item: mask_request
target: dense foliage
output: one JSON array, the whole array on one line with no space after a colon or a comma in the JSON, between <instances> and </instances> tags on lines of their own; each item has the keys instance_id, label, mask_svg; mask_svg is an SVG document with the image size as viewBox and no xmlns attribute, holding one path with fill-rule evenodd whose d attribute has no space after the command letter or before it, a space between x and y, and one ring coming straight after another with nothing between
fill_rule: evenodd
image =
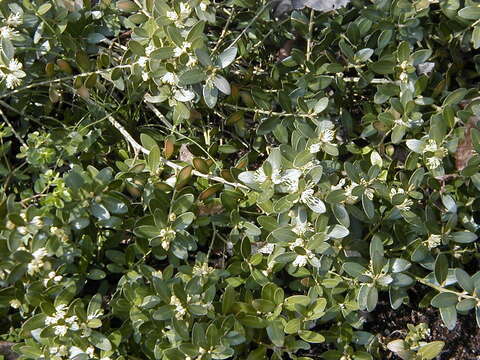
<instances>
[{"instance_id":1,"label":"dense foliage","mask_svg":"<svg viewBox=\"0 0 480 360\"><path fill-rule=\"evenodd\" d=\"M166 360L201 359L382 359L390 351L405 359L432 359L442 352L443 339L427 342L428 327L415 323L387 340L365 330L366 314L373 319L379 301L388 302L394 310L404 306L435 307L448 329L454 329L458 314L475 313L480 326L480 274L477 270L477 240L480 229L480 112L478 84L480 72L480 5L470 0L359 0L347 1L167 0L5 0L0 2L0 323L2 338L11 342L20 359L162 359ZM420 302L409 301L413 289Z\"/></svg>"}]
</instances>

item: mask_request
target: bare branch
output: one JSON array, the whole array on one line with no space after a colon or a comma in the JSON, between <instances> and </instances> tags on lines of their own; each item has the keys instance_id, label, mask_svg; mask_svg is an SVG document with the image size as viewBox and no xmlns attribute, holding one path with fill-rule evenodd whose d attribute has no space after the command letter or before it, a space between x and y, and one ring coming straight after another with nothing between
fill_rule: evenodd
<instances>
[{"instance_id":1,"label":"bare branch","mask_svg":"<svg viewBox=\"0 0 480 360\"><path fill-rule=\"evenodd\" d=\"M149 150L140 145L128 132L124 127L111 116L109 116L108 119L109 121L122 135L133 148L135 152L141 152L146 155L150 154ZM193 170L193 174L196 176L208 179L212 181L218 182L235 187L244 189L248 189L248 187L242 184L238 183L233 183L226 180L220 177L206 174ZM161 161L167 166L173 169L178 170L184 169L182 166L164 158L161 158Z\"/></svg>"}]
</instances>

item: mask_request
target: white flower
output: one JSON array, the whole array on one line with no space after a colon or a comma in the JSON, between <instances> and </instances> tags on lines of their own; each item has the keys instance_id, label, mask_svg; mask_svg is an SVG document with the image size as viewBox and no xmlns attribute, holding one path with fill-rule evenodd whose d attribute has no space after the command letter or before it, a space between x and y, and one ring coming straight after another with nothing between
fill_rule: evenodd
<instances>
[{"instance_id":1,"label":"white flower","mask_svg":"<svg viewBox=\"0 0 480 360\"><path fill-rule=\"evenodd\" d=\"M270 254L274 251L275 245L272 243L267 243L262 247L258 249L258 252L264 254Z\"/></svg>"},{"instance_id":2,"label":"white flower","mask_svg":"<svg viewBox=\"0 0 480 360\"><path fill-rule=\"evenodd\" d=\"M277 189L281 192L288 192L292 193L298 191L299 180L302 174L302 171L295 169L288 169L280 173L278 170L274 170L272 174L272 180L275 184L279 185Z\"/></svg>"},{"instance_id":3,"label":"white flower","mask_svg":"<svg viewBox=\"0 0 480 360\"><path fill-rule=\"evenodd\" d=\"M175 306L175 317L179 320L183 319L186 313L186 308L184 308L179 299L174 295L172 295L170 300L170 304L174 306Z\"/></svg>"},{"instance_id":4,"label":"white flower","mask_svg":"<svg viewBox=\"0 0 480 360\"><path fill-rule=\"evenodd\" d=\"M174 50L174 56L177 57L181 56L183 53L187 53L189 48L191 47L191 43L189 42L183 42L182 46L180 47L176 47Z\"/></svg>"},{"instance_id":5,"label":"white flower","mask_svg":"<svg viewBox=\"0 0 480 360\"><path fill-rule=\"evenodd\" d=\"M67 334L67 330L68 330L67 326L63 325L56 325L54 328L54 333L57 335L61 336L65 336Z\"/></svg>"},{"instance_id":6,"label":"white flower","mask_svg":"<svg viewBox=\"0 0 480 360\"><path fill-rule=\"evenodd\" d=\"M311 225L307 222L297 222L293 228L292 227L292 231L298 235L302 235L309 231L313 231L313 229Z\"/></svg>"},{"instance_id":7,"label":"white flower","mask_svg":"<svg viewBox=\"0 0 480 360\"><path fill-rule=\"evenodd\" d=\"M358 186L358 184L352 181L352 183L351 184L346 186L344 190L345 190L346 200L344 201L348 204L352 204L355 203L358 199L358 197L353 195L352 194L353 189Z\"/></svg>"},{"instance_id":8,"label":"white flower","mask_svg":"<svg viewBox=\"0 0 480 360\"><path fill-rule=\"evenodd\" d=\"M423 150L424 154L426 152L434 152L438 150L438 146L435 140L431 139L429 139Z\"/></svg>"},{"instance_id":9,"label":"white flower","mask_svg":"<svg viewBox=\"0 0 480 360\"><path fill-rule=\"evenodd\" d=\"M180 12L181 16L186 17L190 14L191 10L190 5L182 2L180 4Z\"/></svg>"},{"instance_id":10,"label":"white flower","mask_svg":"<svg viewBox=\"0 0 480 360\"><path fill-rule=\"evenodd\" d=\"M7 39L11 39L19 34L18 31L17 31L12 28L7 26L4 26L0 28L0 37L3 38Z\"/></svg>"},{"instance_id":11,"label":"white flower","mask_svg":"<svg viewBox=\"0 0 480 360\"><path fill-rule=\"evenodd\" d=\"M210 274L214 269L212 267L208 266L208 263L202 263L204 264L200 265L195 264L192 270L194 276L206 276Z\"/></svg>"},{"instance_id":12,"label":"white flower","mask_svg":"<svg viewBox=\"0 0 480 360\"><path fill-rule=\"evenodd\" d=\"M410 199L405 199L402 203L402 204L395 206L400 210L409 211L412 205L413 205L413 201Z\"/></svg>"},{"instance_id":13,"label":"white flower","mask_svg":"<svg viewBox=\"0 0 480 360\"><path fill-rule=\"evenodd\" d=\"M263 169L263 167L261 167L255 171L254 177L254 181L257 183L262 183L266 181L267 179L267 177Z\"/></svg>"},{"instance_id":14,"label":"white flower","mask_svg":"<svg viewBox=\"0 0 480 360\"><path fill-rule=\"evenodd\" d=\"M167 11L166 13L166 17L171 20L174 21L178 20L178 14L174 11Z\"/></svg>"},{"instance_id":15,"label":"white flower","mask_svg":"<svg viewBox=\"0 0 480 360\"><path fill-rule=\"evenodd\" d=\"M367 197L369 200L373 200L374 196L374 190L370 188L365 188L364 192Z\"/></svg>"},{"instance_id":16,"label":"white flower","mask_svg":"<svg viewBox=\"0 0 480 360\"><path fill-rule=\"evenodd\" d=\"M74 315L72 316L71 316L65 319L65 321L67 324L71 324L75 323L78 319L78 317Z\"/></svg>"},{"instance_id":17,"label":"white flower","mask_svg":"<svg viewBox=\"0 0 480 360\"><path fill-rule=\"evenodd\" d=\"M201 1L199 5L199 6L202 11L206 11L208 4L206 1Z\"/></svg>"},{"instance_id":18,"label":"white flower","mask_svg":"<svg viewBox=\"0 0 480 360\"><path fill-rule=\"evenodd\" d=\"M313 211L319 214L326 212L326 208L325 205L322 200L314 196L314 190L312 189L308 189L304 191L303 191L300 198L300 201L305 204Z\"/></svg>"},{"instance_id":19,"label":"white flower","mask_svg":"<svg viewBox=\"0 0 480 360\"><path fill-rule=\"evenodd\" d=\"M145 52L147 56L150 56L153 51L155 50L155 46L153 45L149 45L145 48Z\"/></svg>"},{"instance_id":20,"label":"white flower","mask_svg":"<svg viewBox=\"0 0 480 360\"><path fill-rule=\"evenodd\" d=\"M22 24L22 18L20 13L13 13L9 15L6 21L6 24L10 26L14 27L18 26Z\"/></svg>"},{"instance_id":21,"label":"white flower","mask_svg":"<svg viewBox=\"0 0 480 360\"><path fill-rule=\"evenodd\" d=\"M141 56L138 60L138 64L144 68L147 63L149 59L147 57L143 56Z\"/></svg>"},{"instance_id":22,"label":"white flower","mask_svg":"<svg viewBox=\"0 0 480 360\"><path fill-rule=\"evenodd\" d=\"M304 255L297 255L297 256L293 262L293 265L297 267L301 267L306 265L307 263L308 257Z\"/></svg>"},{"instance_id":23,"label":"white flower","mask_svg":"<svg viewBox=\"0 0 480 360\"><path fill-rule=\"evenodd\" d=\"M426 242L429 249L432 249L438 247L440 244L441 246L442 237L441 235L435 234L431 234L427 240Z\"/></svg>"},{"instance_id":24,"label":"white flower","mask_svg":"<svg viewBox=\"0 0 480 360\"><path fill-rule=\"evenodd\" d=\"M178 80L177 75L171 72L168 72L164 74L161 80L162 80L163 83L166 83L172 85L176 84Z\"/></svg>"},{"instance_id":25,"label":"white flower","mask_svg":"<svg viewBox=\"0 0 480 360\"><path fill-rule=\"evenodd\" d=\"M21 79L26 76L25 72L21 70L23 66L21 62L16 59L11 59L9 63L7 69L8 69L6 73L3 69L2 71L1 76L5 80L7 88L12 89L16 87L21 83Z\"/></svg>"},{"instance_id":26,"label":"white flower","mask_svg":"<svg viewBox=\"0 0 480 360\"><path fill-rule=\"evenodd\" d=\"M186 66L191 67L195 66L197 63L197 58L193 56L189 56L189 60L187 61Z\"/></svg>"},{"instance_id":27,"label":"white flower","mask_svg":"<svg viewBox=\"0 0 480 360\"><path fill-rule=\"evenodd\" d=\"M302 249L305 245L305 243L304 239L300 238L297 238L293 243L289 245L290 250L294 250L296 246L297 247L302 247Z\"/></svg>"},{"instance_id":28,"label":"white flower","mask_svg":"<svg viewBox=\"0 0 480 360\"><path fill-rule=\"evenodd\" d=\"M147 81L149 80L149 76L150 76L148 72L144 71L142 73L142 79L143 81Z\"/></svg>"},{"instance_id":29,"label":"white flower","mask_svg":"<svg viewBox=\"0 0 480 360\"><path fill-rule=\"evenodd\" d=\"M429 157L426 162L428 167L432 169L435 169L442 165L442 159L438 157L434 156L433 157Z\"/></svg>"},{"instance_id":30,"label":"white flower","mask_svg":"<svg viewBox=\"0 0 480 360\"><path fill-rule=\"evenodd\" d=\"M318 153L321 149L321 144L319 143L315 143L311 145L310 145L309 149L310 153Z\"/></svg>"},{"instance_id":31,"label":"white flower","mask_svg":"<svg viewBox=\"0 0 480 360\"><path fill-rule=\"evenodd\" d=\"M44 265L43 259L47 254L47 252L45 248L41 248L32 253L33 258L29 263L27 266L27 272L31 275L32 275L39 271Z\"/></svg>"},{"instance_id":32,"label":"white flower","mask_svg":"<svg viewBox=\"0 0 480 360\"><path fill-rule=\"evenodd\" d=\"M13 71L17 71L22 69L23 65L22 63L17 60L18 59L12 58L14 59L11 59L8 65L8 69L13 72Z\"/></svg>"},{"instance_id":33,"label":"white flower","mask_svg":"<svg viewBox=\"0 0 480 360\"><path fill-rule=\"evenodd\" d=\"M14 309L18 309L21 305L21 304L20 300L16 299L11 299L9 303L12 308Z\"/></svg>"},{"instance_id":34,"label":"white flower","mask_svg":"<svg viewBox=\"0 0 480 360\"><path fill-rule=\"evenodd\" d=\"M20 85L21 83L21 79L20 79L15 76L11 74L8 74L6 77L6 85L8 89L13 89Z\"/></svg>"},{"instance_id":35,"label":"white flower","mask_svg":"<svg viewBox=\"0 0 480 360\"><path fill-rule=\"evenodd\" d=\"M397 188L392 188L390 191L390 196L392 199L395 195L400 194L406 193L405 192L405 190L401 188L395 189Z\"/></svg>"},{"instance_id":36,"label":"white flower","mask_svg":"<svg viewBox=\"0 0 480 360\"><path fill-rule=\"evenodd\" d=\"M95 350L93 346L89 346L86 350L85 353L91 357L93 357L95 352Z\"/></svg>"},{"instance_id":37,"label":"white flower","mask_svg":"<svg viewBox=\"0 0 480 360\"><path fill-rule=\"evenodd\" d=\"M321 131L319 137L320 142L325 143L329 143L334 139L334 135L335 135L334 131L329 129L325 129Z\"/></svg>"}]
</instances>

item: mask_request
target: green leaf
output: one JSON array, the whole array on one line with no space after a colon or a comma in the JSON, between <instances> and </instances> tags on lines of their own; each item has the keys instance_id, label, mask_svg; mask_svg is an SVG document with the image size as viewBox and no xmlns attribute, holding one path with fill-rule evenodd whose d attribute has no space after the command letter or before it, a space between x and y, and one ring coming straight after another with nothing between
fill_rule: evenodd
<instances>
[{"instance_id":1,"label":"green leaf","mask_svg":"<svg viewBox=\"0 0 480 360\"><path fill-rule=\"evenodd\" d=\"M42 16L46 14L52 7L52 4L48 2L43 4L37 9L37 14L40 16Z\"/></svg>"},{"instance_id":2,"label":"green leaf","mask_svg":"<svg viewBox=\"0 0 480 360\"><path fill-rule=\"evenodd\" d=\"M460 268L456 268L455 271L455 275L458 283L463 289L469 293L472 293L474 289L474 282L471 276L464 270Z\"/></svg>"},{"instance_id":3,"label":"green leaf","mask_svg":"<svg viewBox=\"0 0 480 360\"><path fill-rule=\"evenodd\" d=\"M152 174L156 174L159 168L161 160L161 153L160 149L157 144L151 148L147 159L149 168Z\"/></svg>"},{"instance_id":4,"label":"green leaf","mask_svg":"<svg viewBox=\"0 0 480 360\"><path fill-rule=\"evenodd\" d=\"M443 107L455 105L462 101L468 92L468 90L463 88L460 88L450 93L444 100L442 105Z\"/></svg>"},{"instance_id":5,"label":"green leaf","mask_svg":"<svg viewBox=\"0 0 480 360\"><path fill-rule=\"evenodd\" d=\"M454 241L458 243L462 243L464 244L471 243L477 240L478 236L474 233L467 231L462 231L458 232L454 232L450 234Z\"/></svg>"},{"instance_id":6,"label":"green leaf","mask_svg":"<svg viewBox=\"0 0 480 360\"><path fill-rule=\"evenodd\" d=\"M34 315L27 320L23 323L21 332L26 336L31 336L30 331L38 329L44 327L45 323L46 315L42 313L41 313Z\"/></svg>"},{"instance_id":7,"label":"green leaf","mask_svg":"<svg viewBox=\"0 0 480 360\"><path fill-rule=\"evenodd\" d=\"M366 194L367 193L363 193L362 196L362 205L365 213L369 219L372 219L375 215L375 210L374 205L372 200L370 200Z\"/></svg>"},{"instance_id":8,"label":"green leaf","mask_svg":"<svg viewBox=\"0 0 480 360\"><path fill-rule=\"evenodd\" d=\"M378 74L384 75L393 73L395 68L396 64L394 61L386 60L380 60L376 62L369 64L369 69Z\"/></svg>"},{"instance_id":9,"label":"green leaf","mask_svg":"<svg viewBox=\"0 0 480 360\"><path fill-rule=\"evenodd\" d=\"M216 105L218 97L218 92L217 88L212 86L206 83L203 87L203 97L206 104L209 108L213 108Z\"/></svg>"},{"instance_id":10,"label":"green leaf","mask_svg":"<svg viewBox=\"0 0 480 360\"><path fill-rule=\"evenodd\" d=\"M431 303L432 306L438 308L442 308L454 306L457 304L458 300L458 296L455 294L448 292L443 292L436 295L436 296L432 298Z\"/></svg>"},{"instance_id":11,"label":"green leaf","mask_svg":"<svg viewBox=\"0 0 480 360\"><path fill-rule=\"evenodd\" d=\"M236 47L232 47L227 49L218 56L218 63L221 68L225 68L227 67L234 61L237 54L237 49Z\"/></svg>"},{"instance_id":12,"label":"green leaf","mask_svg":"<svg viewBox=\"0 0 480 360\"><path fill-rule=\"evenodd\" d=\"M112 346L110 342L106 336L101 333L97 331L92 331L88 339L89 339L90 343L101 350L108 351L112 350Z\"/></svg>"},{"instance_id":13,"label":"green leaf","mask_svg":"<svg viewBox=\"0 0 480 360\"><path fill-rule=\"evenodd\" d=\"M320 113L324 111L328 106L329 100L327 97L324 97L317 101L314 107L314 113Z\"/></svg>"},{"instance_id":14,"label":"green leaf","mask_svg":"<svg viewBox=\"0 0 480 360\"><path fill-rule=\"evenodd\" d=\"M184 72L179 76L179 86L183 86L196 84L201 82L205 80L206 76L205 72L200 70L201 69L192 69Z\"/></svg>"},{"instance_id":15,"label":"green leaf","mask_svg":"<svg viewBox=\"0 0 480 360\"><path fill-rule=\"evenodd\" d=\"M282 347L284 344L284 339L285 337L282 323L280 320L276 320L271 322L269 326L267 326L267 333L270 339L275 346Z\"/></svg>"},{"instance_id":16,"label":"green leaf","mask_svg":"<svg viewBox=\"0 0 480 360\"><path fill-rule=\"evenodd\" d=\"M134 40L130 40L128 44L128 46L132 52L134 54L138 56L145 56L145 48L138 42Z\"/></svg>"},{"instance_id":17,"label":"green leaf","mask_svg":"<svg viewBox=\"0 0 480 360\"><path fill-rule=\"evenodd\" d=\"M276 240L280 242L291 242L295 241L298 235L288 228L279 228L275 230L269 234Z\"/></svg>"},{"instance_id":18,"label":"green leaf","mask_svg":"<svg viewBox=\"0 0 480 360\"><path fill-rule=\"evenodd\" d=\"M231 88L229 83L224 77L220 75L216 75L214 78L213 82L217 89L226 95L230 95L231 93Z\"/></svg>"},{"instance_id":19,"label":"green leaf","mask_svg":"<svg viewBox=\"0 0 480 360\"><path fill-rule=\"evenodd\" d=\"M321 343L325 341L325 340L324 336L318 333L312 331L304 330L300 330L298 333L301 339L309 343Z\"/></svg>"},{"instance_id":20,"label":"green leaf","mask_svg":"<svg viewBox=\"0 0 480 360\"><path fill-rule=\"evenodd\" d=\"M439 254L436 259L434 266L434 271L435 277L438 283L442 286L447 278L448 272L448 261L447 257L443 254Z\"/></svg>"},{"instance_id":21,"label":"green leaf","mask_svg":"<svg viewBox=\"0 0 480 360\"><path fill-rule=\"evenodd\" d=\"M192 223L195 218L195 215L191 212L186 212L188 213L184 213L177 217L173 224L173 227L177 230L184 230Z\"/></svg>"},{"instance_id":22,"label":"green leaf","mask_svg":"<svg viewBox=\"0 0 480 360\"><path fill-rule=\"evenodd\" d=\"M457 320L457 313L456 308L454 305L446 307L441 307L440 310L441 317L445 325L449 330L453 330L455 328Z\"/></svg>"},{"instance_id":23,"label":"green leaf","mask_svg":"<svg viewBox=\"0 0 480 360\"><path fill-rule=\"evenodd\" d=\"M356 278L366 272L366 268L361 265L357 263L351 262L347 262L342 265L343 269L351 276Z\"/></svg>"},{"instance_id":24,"label":"green leaf","mask_svg":"<svg viewBox=\"0 0 480 360\"><path fill-rule=\"evenodd\" d=\"M478 6L468 6L464 8L460 10L459 9L458 15L463 18L469 20L476 20L480 19L480 7Z\"/></svg>"},{"instance_id":25,"label":"green leaf","mask_svg":"<svg viewBox=\"0 0 480 360\"><path fill-rule=\"evenodd\" d=\"M445 344L443 341L435 341L424 345L417 351L417 355L423 360L428 360L435 359L441 352Z\"/></svg>"},{"instance_id":26,"label":"green leaf","mask_svg":"<svg viewBox=\"0 0 480 360\"><path fill-rule=\"evenodd\" d=\"M370 286L367 295L367 310L368 312L372 312L375 308L378 302L378 291L376 287L372 286L371 288Z\"/></svg>"}]
</instances>

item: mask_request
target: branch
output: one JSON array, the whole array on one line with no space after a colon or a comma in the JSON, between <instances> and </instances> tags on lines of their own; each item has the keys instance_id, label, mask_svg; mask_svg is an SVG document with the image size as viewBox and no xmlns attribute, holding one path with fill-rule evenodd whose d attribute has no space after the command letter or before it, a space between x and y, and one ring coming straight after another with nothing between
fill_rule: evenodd
<instances>
[{"instance_id":1,"label":"branch","mask_svg":"<svg viewBox=\"0 0 480 360\"><path fill-rule=\"evenodd\" d=\"M122 135L133 148L135 152L141 152L146 155L147 155L151 152L139 144L127 131L124 127L111 116L109 116L108 119L109 121ZM244 189L248 189L248 187L242 184L238 183L233 183L226 180L220 177L206 174L193 170L192 173L196 176L208 179L212 181L218 182L235 187L238 187ZM161 157L160 160L167 166L175 170L182 170L183 166L180 165Z\"/></svg>"}]
</instances>

